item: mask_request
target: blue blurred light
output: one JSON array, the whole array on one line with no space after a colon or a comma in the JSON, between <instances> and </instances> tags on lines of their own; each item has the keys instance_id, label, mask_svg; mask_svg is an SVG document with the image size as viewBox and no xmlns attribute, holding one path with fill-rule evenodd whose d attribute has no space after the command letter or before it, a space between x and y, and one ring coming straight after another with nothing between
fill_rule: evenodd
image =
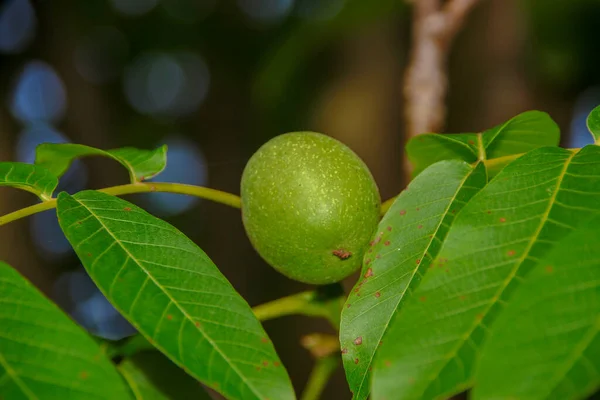
<instances>
[{"instance_id":1,"label":"blue blurred light","mask_svg":"<svg viewBox=\"0 0 600 400\"><path fill-rule=\"evenodd\" d=\"M81 325L94 335L111 340L119 340L125 337L133 335L136 331L118 312L108 301L93 282L83 267L78 269L74 271L65 273L56 281L54 289L57 295L62 295L65 291L70 295L65 300L66 304L65 307L71 316Z\"/></svg>"},{"instance_id":2,"label":"blue blurred light","mask_svg":"<svg viewBox=\"0 0 600 400\"><path fill-rule=\"evenodd\" d=\"M328 21L336 16L345 6L346 0L298 0L297 15L304 19L320 22Z\"/></svg>"},{"instance_id":3,"label":"blue blurred light","mask_svg":"<svg viewBox=\"0 0 600 400\"><path fill-rule=\"evenodd\" d=\"M55 210L50 210L32 215L30 219L30 230L32 239L35 244L36 251L46 258L54 261L72 252L72 247L65 237L60 227L57 219Z\"/></svg>"},{"instance_id":4,"label":"blue blurred light","mask_svg":"<svg viewBox=\"0 0 600 400\"><path fill-rule=\"evenodd\" d=\"M79 74L85 79L96 84L100 84L107 83L119 77L122 72L124 66L129 52L129 47L127 39L124 34L114 27L97 27L84 37L80 41L74 53L74 64Z\"/></svg>"},{"instance_id":5,"label":"blue blurred light","mask_svg":"<svg viewBox=\"0 0 600 400\"><path fill-rule=\"evenodd\" d=\"M0 8L0 52L9 53L17 53L23 51L31 42L35 35L36 23L36 18L34 10L29 0L7 0Z\"/></svg>"},{"instance_id":6,"label":"blue blurred light","mask_svg":"<svg viewBox=\"0 0 600 400\"><path fill-rule=\"evenodd\" d=\"M42 123L37 123L28 126L19 134L16 146L16 153L17 161L28 163L34 163L36 147L40 144L45 143L68 143L69 141L64 135L49 125ZM61 177L57 191L65 191L73 193L83 189L87 183L88 175L87 169L81 161L76 160L65 174Z\"/></svg>"},{"instance_id":7,"label":"blue blurred light","mask_svg":"<svg viewBox=\"0 0 600 400\"><path fill-rule=\"evenodd\" d=\"M207 182L207 172L206 163L203 155L194 143L184 138L173 136L164 141L168 146L168 162L164 171L157 177L149 181L173 182L204 186ZM195 197L183 195L166 193L150 193L143 196L143 200L144 204L150 212L163 216L173 216L184 212L190 209L197 203L199 199Z\"/></svg>"},{"instance_id":8,"label":"blue blurred light","mask_svg":"<svg viewBox=\"0 0 600 400\"><path fill-rule=\"evenodd\" d=\"M110 0L113 7L116 11L124 15L133 16L139 16L144 14L152 10L157 4L159 0Z\"/></svg>"},{"instance_id":9,"label":"blue blurred light","mask_svg":"<svg viewBox=\"0 0 600 400\"><path fill-rule=\"evenodd\" d=\"M202 58L196 54L187 52L181 52L173 54L159 53L145 54L137 58L131 66L126 71L124 82L124 90L130 104L140 113L161 116L180 117L195 112L207 95L210 83L210 76L208 68Z\"/></svg>"},{"instance_id":10,"label":"blue blurred light","mask_svg":"<svg viewBox=\"0 0 600 400\"><path fill-rule=\"evenodd\" d=\"M294 4L294 0L238 0L238 6L248 17L262 23L273 23L280 22L290 14Z\"/></svg>"},{"instance_id":11,"label":"blue blurred light","mask_svg":"<svg viewBox=\"0 0 600 400\"><path fill-rule=\"evenodd\" d=\"M20 133L18 139L16 146L16 156L18 161L28 163L34 163L35 159L35 150L38 145L42 143L67 143L68 141L64 135L51 126L43 123L29 125L25 130Z\"/></svg>"},{"instance_id":12,"label":"blue blurred light","mask_svg":"<svg viewBox=\"0 0 600 400\"><path fill-rule=\"evenodd\" d=\"M41 61L32 61L27 64L17 80L16 86L12 98L12 105L11 110L14 116L24 122L30 122L43 121L50 122L59 120L64 114L66 106L66 92L62 81L51 66Z\"/></svg>"},{"instance_id":13,"label":"blue blurred light","mask_svg":"<svg viewBox=\"0 0 600 400\"><path fill-rule=\"evenodd\" d=\"M596 86L587 89L579 96L574 106L573 115L570 126L570 133L567 145L568 147L577 148L583 147L586 145L594 143L594 139L588 129L586 121L589 114L596 106L600 105L600 86Z\"/></svg>"}]
</instances>

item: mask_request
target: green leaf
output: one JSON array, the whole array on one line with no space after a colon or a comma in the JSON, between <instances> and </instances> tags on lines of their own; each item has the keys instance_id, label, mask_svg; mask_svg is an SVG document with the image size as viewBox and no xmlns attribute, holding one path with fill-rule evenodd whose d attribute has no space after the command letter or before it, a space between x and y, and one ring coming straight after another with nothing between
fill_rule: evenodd
<instances>
[{"instance_id":1,"label":"green leaf","mask_svg":"<svg viewBox=\"0 0 600 400\"><path fill-rule=\"evenodd\" d=\"M130 386L136 400L186 400L190 399L199 400L210 400L209 396L199 383L174 364L160 353L155 351L150 352L146 351L131 357L124 359L119 366L119 370Z\"/></svg>"},{"instance_id":2,"label":"green leaf","mask_svg":"<svg viewBox=\"0 0 600 400\"><path fill-rule=\"evenodd\" d=\"M130 399L128 389L112 364L104 355L102 350L89 335L66 316L58 307L43 296L36 288L13 269L4 263L0 263L0 398L8 400L33 399Z\"/></svg>"},{"instance_id":3,"label":"green leaf","mask_svg":"<svg viewBox=\"0 0 600 400\"><path fill-rule=\"evenodd\" d=\"M547 113L538 111L530 111L519 114L505 123L483 132L481 140L485 151L485 159L493 159L518 154L525 153L540 147L549 146L558 146L560 138L560 130L558 126Z\"/></svg>"},{"instance_id":4,"label":"green leaf","mask_svg":"<svg viewBox=\"0 0 600 400\"><path fill-rule=\"evenodd\" d=\"M126 201L100 192L85 191L72 196L62 192L58 198L58 213L61 227L93 280L116 308L154 345L197 379L231 399L293 399L294 394L290 381L262 327L249 306L238 294L203 251L174 227Z\"/></svg>"},{"instance_id":5,"label":"green leaf","mask_svg":"<svg viewBox=\"0 0 600 400\"><path fill-rule=\"evenodd\" d=\"M440 247L456 214L487 181L483 163L474 168L467 163L455 160L449 160L434 164L417 177L395 201L380 223L375 239L365 257L361 278L351 293L343 310L340 335L344 366L349 384L355 399L365 399L369 393L369 370L376 350L390 322L398 312L409 292L415 289Z\"/></svg>"},{"instance_id":6,"label":"green leaf","mask_svg":"<svg viewBox=\"0 0 600 400\"><path fill-rule=\"evenodd\" d=\"M431 165L442 160L461 160L472 163L478 160L478 145L479 135L472 133L464 134L421 134L410 139L406 146L407 155L413 166L413 176L417 175Z\"/></svg>"},{"instance_id":7,"label":"green leaf","mask_svg":"<svg viewBox=\"0 0 600 400\"><path fill-rule=\"evenodd\" d=\"M73 161L77 158L91 156L102 156L111 158L122 164L128 170L132 184L133 183L149 179L159 174L166 166L166 158L167 146L164 145L154 150L146 150L127 147L116 149L106 151L83 145L66 143L60 144L54 144L46 143L38 146L36 150L36 158L35 163L44 167L51 171L55 176L60 177L66 172Z\"/></svg>"},{"instance_id":8,"label":"green leaf","mask_svg":"<svg viewBox=\"0 0 600 400\"><path fill-rule=\"evenodd\" d=\"M0 186L8 186L28 191L36 195L43 201L50 200L55 189L58 184L58 179L49 171L42 167L31 164L16 162L0 162Z\"/></svg>"},{"instance_id":9,"label":"green leaf","mask_svg":"<svg viewBox=\"0 0 600 400\"><path fill-rule=\"evenodd\" d=\"M472 399L502 399L515 398L532 400L557 399L585 399L600 387L600 245L600 219L596 218L558 243L554 249L536 265L524 284L520 286L504 312L500 315L484 348ZM498 377L502 377L502 384L498 384Z\"/></svg>"},{"instance_id":10,"label":"green leaf","mask_svg":"<svg viewBox=\"0 0 600 400\"><path fill-rule=\"evenodd\" d=\"M522 154L539 147L559 145L560 133L559 128L547 113L537 111L529 111L518 115L506 122L482 133L448 134L423 134L412 138L406 145L407 154L414 168L413 174L416 175L433 163L448 159L458 159L471 163L477 160L487 160ZM495 176L506 163L497 163L498 168L487 171L490 177Z\"/></svg>"},{"instance_id":11,"label":"green leaf","mask_svg":"<svg viewBox=\"0 0 600 400\"><path fill-rule=\"evenodd\" d=\"M540 258L544 257L558 241L600 211L600 147L589 146L578 152L557 148L541 148L528 153L506 167L465 206L454 222L443 245L430 270L391 324L376 357L373 375L373 399L429 399L447 396L472 386L474 367L480 353L480 347L493 323L514 291Z\"/></svg>"},{"instance_id":12,"label":"green leaf","mask_svg":"<svg viewBox=\"0 0 600 400\"><path fill-rule=\"evenodd\" d=\"M587 118L587 125L588 129L592 135L597 144L600 140L600 105L591 111Z\"/></svg>"}]
</instances>

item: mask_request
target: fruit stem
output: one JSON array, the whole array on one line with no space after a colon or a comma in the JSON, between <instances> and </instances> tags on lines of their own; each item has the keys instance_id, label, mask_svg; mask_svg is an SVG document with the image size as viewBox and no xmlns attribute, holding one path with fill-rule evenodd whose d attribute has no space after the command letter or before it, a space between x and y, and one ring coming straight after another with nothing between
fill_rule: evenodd
<instances>
[{"instance_id":1,"label":"fruit stem","mask_svg":"<svg viewBox=\"0 0 600 400\"><path fill-rule=\"evenodd\" d=\"M241 208L241 200L239 196L213 189L204 187L175 183L155 183L153 182L143 183L139 183L128 184L105 188L97 191L117 196L137 193L160 192L164 192L189 195L210 200L236 208ZM54 198L44 202L18 210L0 217L0 226L4 225L8 223L40 212L52 209L56 207L56 199Z\"/></svg>"},{"instance_id":2,"label":"fruit stem","mask_svg":"<svg viewBox=\"0 0 600 400\"><path fill-rule=\"evenodd\" d=\"M335 371L339 365L340 362L338 354L334 354L324 358L317 359L310 376L307 384L301 396L301 400L319 400L324 389L329 381L331 376Z\"/></svg>"},{"instance_id":3,"label":"fruit stem","mask_svg":"<svg viewBox=\"0 0 600 400\"><path fill-rule=\"evenodd\" d=\"M332 298L324 298L316 291L307 291L280 298L254 307L253 311L255 315L260 321L264 321L280 317L291 315L303 315L313 317L319 317L327 319L337 329L339 329L340 315L344 299L343 295Z\"/></svg>"}]
</instances>

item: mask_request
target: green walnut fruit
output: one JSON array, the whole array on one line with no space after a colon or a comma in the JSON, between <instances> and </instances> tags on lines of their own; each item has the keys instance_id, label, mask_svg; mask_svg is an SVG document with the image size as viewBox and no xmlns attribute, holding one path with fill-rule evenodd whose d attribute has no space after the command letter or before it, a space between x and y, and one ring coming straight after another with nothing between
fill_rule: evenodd
<instances>
[{"instance_id":1,"label":"green walnut fruit","mask_svg":"<svg viewBox=\"0 0 600 400\"><path fill-rule=\"evenodd\" d=\"M299 132L280 135L267 142L252 156L244 170L241 183L242 212L244 227L255 249L270 265L283 274L298 281L315 284L325 284L339 281L359 268L372 236L378 225L380 209L380 195L372 175L360 158L342 143L328 136L311 132Z\"/></svg>"}]
</instances>

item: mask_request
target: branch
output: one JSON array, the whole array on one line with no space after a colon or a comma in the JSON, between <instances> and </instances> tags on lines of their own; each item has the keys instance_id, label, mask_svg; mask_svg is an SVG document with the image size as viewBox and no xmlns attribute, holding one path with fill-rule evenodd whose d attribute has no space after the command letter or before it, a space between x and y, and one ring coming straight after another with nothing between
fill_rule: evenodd
<instances>
[{"instance_id":1,"label":"branch","mask_svg":"<svg viewBox=\"0 0 600 400\"><path fill-rule=\"evenodd\" d=\"M406 143L411 138L421 133L430 132L439 132L443 127L446 115L445 99L447 90L447 83L446 64L449 50L454 38L461 27L466 16L479 0L414 0L413 8L413 27L412 50L409 63L405 77L404 94L406 103L405 108L405 115L407 123L406 136ZM406 161L405 166L407 175L410 175L410 167Z\"/></svg>"}]
</instances>

